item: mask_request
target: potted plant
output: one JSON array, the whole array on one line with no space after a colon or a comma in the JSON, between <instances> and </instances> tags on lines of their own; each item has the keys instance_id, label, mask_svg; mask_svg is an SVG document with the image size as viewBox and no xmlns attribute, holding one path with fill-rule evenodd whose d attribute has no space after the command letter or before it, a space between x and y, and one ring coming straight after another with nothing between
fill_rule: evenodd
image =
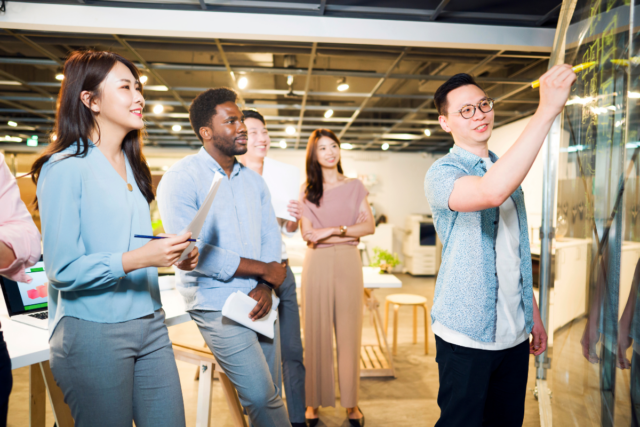
<instances>
[{"instance_id":1,"label":"potted plant","mask_svg":"<svg viewBox=\"0 0 640 427\"><path fill-rule=\"evenodd\" d=\"M379 247L373 247L374 255L370 265L372 267L380 267L380 274L389 273L393 270L393 268L400 264L400 261L396 253L391 253Z\"/></svg>"}]
</instances>

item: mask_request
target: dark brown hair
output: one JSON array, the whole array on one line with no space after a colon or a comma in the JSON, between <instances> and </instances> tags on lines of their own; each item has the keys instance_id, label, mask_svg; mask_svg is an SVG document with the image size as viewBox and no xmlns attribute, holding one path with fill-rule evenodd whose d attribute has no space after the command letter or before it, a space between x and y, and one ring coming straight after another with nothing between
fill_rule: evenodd
<instances>
[{"instance_id":1,"label":"dark brown hair","mask_svg":"<svg viewBox=\"0 0 640 427\"><path fill-rule=\"evenodd\" d=\"M447 116L448 102L447 97L448 93L462 86L473 85L484 91L470 75L465 73L460 73L451 77L437 89L434 95L434 103L439 114L443 116Z\"/></svg>"},{"instance_id":2,"label":"dark brown hair","mask_svg":"<svg viewBox=\"0 0 640 427\"><path fill-rule=\"evenodd\" d=\"M320 206L320 201L323 195L323 177L322 168L317 159L317 148L319 139L323 137L327 137L333 140L340 146L340 142L335 133L328 129L317 129L312 132L309 138L306 150L306 169L307 179L305 191L305 198L317 206ZM340 160L337 165L337 169L340 174L343 174L343 171Z\"/></svg>"},{"instance_id":3,"label":"dark brown hair","mask_svg":"<svg viewBox=\"0 0 640 427\"><path fill-rule=\"evenodd\" d=\"M77 142L76 152L69 157L85 157L88 153L90 142L90 134L95 129L100 132L99 127L93 112L81 101L81 92L88 91L92 93L92 99L100 96L100 86L117 62L124 64L131 71L137 83L139 79L139 73L135 65L130 61L115 53L100 51L76 51L71 54L64 64L64 77L58 97L55 123L52 135L56 136L34 163L31 169L32 181L37 184L41 170L45 163L55 154L64 151ZM122 148L126 155L131 166L137 185L149 204L154 199L150 169L142 152L144 130L131 130L122 141ZM35 201L37 209L37 196Z\"/></svg>"}]
</instances>

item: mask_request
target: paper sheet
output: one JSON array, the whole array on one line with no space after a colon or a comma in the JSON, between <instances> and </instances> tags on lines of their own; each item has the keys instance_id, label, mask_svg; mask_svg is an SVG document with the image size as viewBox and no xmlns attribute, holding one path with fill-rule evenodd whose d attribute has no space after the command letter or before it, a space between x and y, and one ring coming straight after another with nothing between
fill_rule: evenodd
<instances>
[{"instance_id":1,"label":"paper sheet","mask_svg":"<svg viewBox=\"0 0 640 427\"><path fill-rule=\"evenodd\" d=\"M268 186L276 217L285 219L291 221L297 220L288 213L287 206L291 200L298 200L300 188L300 171L298 167L270 159L265 157L262 176Z\"/></svg>"},{"instance_id":2,"label":"paper sheet","mask_svg":"<svg viewBox=\"0 0 640 427\"><path fill-rule=\"evenodd\" d=\"M222 315L273 340L275 333L274 325L277 318L277 308L280 301L272 291L273 304L269 314L263 318L253 321L249 318L249 314L258 302L242 292L238 291L229 296L224 305L222 311Z\"/></svg>"},{"instance_id":3,"label":"paper sheet","mask_svg":"<svg viewBox=\"0 0 640 427\"><path fill-rule=\"evenodd\" d=\"M197 240L201 231L216 194L224 177L220 172L216 172L209 191L206 198L193 219L187 227L178 234L180 235L190 231L192 232L191 238ZM192 251L195 246L196 242L191 242L187 248L183 252L178 262L182 261L187 258L188 254Z\"/></svg>"}]
</instances>

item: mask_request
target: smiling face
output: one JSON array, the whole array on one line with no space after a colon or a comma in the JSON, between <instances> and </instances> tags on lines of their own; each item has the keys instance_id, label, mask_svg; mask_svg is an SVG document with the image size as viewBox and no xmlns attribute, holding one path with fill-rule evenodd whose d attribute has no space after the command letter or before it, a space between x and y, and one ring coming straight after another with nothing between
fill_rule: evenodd
<instances>
[{"instance_id":1,"label":"smiling face","mask_svg":"<svg viewBox=\"0 0 640 427\"><path fill-rule=\"evenodd\" d=\"M129 68L120 62L116 63L100 86L100 95L90 100L91 95L87 92L82 93L84 104L91 104L91 109L95 114L101 128L120 128L125 134L133 130L139 130L143 128L142 112L145 102L141 92L141 86L134 76Z\"/></svg>"},{"instance_id":2,"label":"smiling face","mask_svg":"<svg viewBox=\"0 0 640 427\"><path fill-rule=\"evenodd\" d=\"M317 149L316 153L317 157L317 160L321 167L329 169L336 168L340 159L340 148L338 144L331 138L326 136L322 136L317 143Z\"/></svg>"},{"instance_id":3,"label":"smiling face","mask_svg":"<svg viewBox=\"0 0 640 427\"><path fill-rule=\"evenodd\" d=\"M268 131L265 125L258 119L250 117L245 119L244 123L245 123L248 133L248 140L246 156L247 156L253 159L264 159L267 155L271 143Z\"/></svg>"},{"instance_id":4,"label":"smiling face","mask_svg":"<svg viewBox=\"0 0 640 427\"><path fill-rule=\"evenodd\" d=\"M457 111L468 105L476 106L479 102L488 96L478 87L474 85L466 85L455 89L447 94L447 115L440 115L439 120L441 128L452 135L456 144L469 147L474 147L480 145L486 145L491 135L494 122L494 112L493 110L488 113L481 112L477 107L474 115L467 120Z\"/></svg>"},{"instance_id":5,"label":"smiling face","mask_svg":"<svg viewBox=\"0 0 640 427\"><path fill-rule=\"evenodd\" d=\"M242 155L246 153L248 140L247 135L247 128L244 123L244 116L242 112L234 102L226 102L216 106L216 114L213 116L211 129L215 148L225 155L230 156Z\"/></svg>"}]
</instances>

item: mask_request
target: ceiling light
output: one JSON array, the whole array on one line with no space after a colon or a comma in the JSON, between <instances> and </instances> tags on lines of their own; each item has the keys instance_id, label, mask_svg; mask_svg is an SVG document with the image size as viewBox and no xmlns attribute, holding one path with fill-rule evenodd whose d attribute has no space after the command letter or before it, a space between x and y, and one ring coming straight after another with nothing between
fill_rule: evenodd
<instances>
[{"instance_id":1,"label":"ceiling light","mask_svg":"<svg viewBox=\"0 0 640 427\"><path fill-rule=\"evenodd\" d=\"M285 141L284 139L279 142L279 146L283 149L286 149L287 148L287 144L286 139Z\"/></svg>"},{"instance_id":2,"label":"ceiling light","mask_svg":"<svg viewBox=\"0 0 640 427\"><path fill-rule=\"evenodd\" d=\"M337 90L343 92L341 91L345 91L349 89L349 85L346 82L346 77L341 79L336 83L338 83Z\"/></svg>"},{"instance_id":3,"label":"ceiling light","mask_svg":"<svg viewBox=\"0 0 640 427\"><path fill-rule=\"evenodd\" d=\"M324 117L327 118L327 119L332 117L334 113L335 112L331 109L327 110L324 114Z\"/></svg>"},{"instance_id":4,"label":"ceiling light","mask_svg":"<svg viewBox=\"0 0 640 427\"><path fill-rule=\"evenodd\" d=\"M16 81L14 81L0 80L0 85L4 85L17 86L21 85L21 83Z\"/></svg>"},{"instance_id":5,"label":"ceiling light","mask_svg":"<svg viewBox=\"0 0 640 427\"><path fill-rule=\"evenodd\" d=\"M296 130L295 127L290 125L286 127L285 132L290 135L292 135L296 134Z\"/></svg>"},{"instance_id":6,"label":"ceiling light","mask_svg":"<svg viewBox=\"0 0 640 427\"><path fill-rule=\"evenodd\" d=\"M56 80L61 81L64 79L64 74L60 73L57 73L55 77Z\"/></svg>"},{"instance_id":7,"label":"ceiling light","mask_svg":"<svg viewBox=\"0 0 640 427\"><path fill-rule=\"evenodd\" d=\"M164 165L160 168L164 171L166 171L170 168L169 167L168 165Z\"/></svg>"},{"instance_id":8,"label":"ceiling light","mask_svg":"<svg viewBox=\"0 0 640 427\"><path fill-rule=\"evenodd\" d=\"M431 135L431 131L429 129L425 129L424 132L424 134L428 137L432 136Z\"/></svg>"},{"instance_id":9,"label":"ceiling light","mask_svg":"<svg viewBox=\"0 0 640 427\"><path fill-rule=\"evenodd\" d=\"M14 121L8 121L7 124L12 127L16 127L18 124Z\"/></svg>"},{"instance_id":10,"label":"ceiling light","mask_svg":"<svg viewBox=\"0 0 640 427\"><path fill-rule=\"evenodd\" d=\"M17 137L13 137L9 135L7 135L3 138L0 138L0 140L4 141L15 142L22 142L22 138Z\"/></svg>"},{"instance_id":11,"label":"ceiling light","mask_svg":"<svg viewBox=\"0 0 640 427\"><path fill-rule=\"evenodd\" d=\"M168 91L168 87L164 85L148 85L150 86L145 86L145 90L154 91Z\"/></svg>"},{"instance_id":12,"label":"ceiling light","mask_svg":"<svg viewBox=\"0 0 640 427\"><path fill-rule=\"evenodd\" d=\"M241 90L242 89L246 88L248 84L248 80L247 78L243 76L238 81L238 86Z\"/></svg>"},{"instance_id":13,"label":"ceiling light","mask_svg":"<svg viewBox=\"0 0 640 427\"><path fill-rule=\"evenodd\" d=\"M51 137L52 141L56 141L57 140L57 136L54 132Z\"/></svg>"},{"instance_id":14,"label":"ceiling light","mask_svg":"<svg viewBox=\"0 0 640 427\"><path fill-rule=\"evenodd\" d=\"M147 82L148 78L146 75L141 75L139 80L141 84L145 84Z\"/></svg>"},{"instance_id":15,"label":"ceiling light","mask_svg":"<svg viewBox=\"0 0 640 427\"><path fill-rule=\"evenodd\" d=\"M353 149L353 145L349 143L341 143L340 145L341 149L349 150Z\"/></svg>"},{"instance_id":16,"label":"ceiling light","mask_svg":"<svg viewBox=\"0 0 640 427\"><path fill-rule=\"evenodd\" d=\"M163 112L164 110L164 108L162 104L157 104L153 107L153 111L155 114L159 114Z\"/></svg>"},{"instance_id":17,"label":"ceiling light","mask_svg":"<svg viewBox=\"0 0 640 427\"><path fill-rule=\"evenodd\" d=\"M172 130L175 132L178 132L182 130L182 126L177 124L172 126Z\"/></svg>"},{"instance_id":18,"label":"ceiling light","mask_svg":"<svg viewBox=\"0 0 640 427\"><path fill-rule=\"evenodd\" d=\"M293 84L294 80L294 79L293 75L289 75L287 78L287 85L290 86Z\"/></svg>"},{"instance_id":19,"label":"ceiling light","mask_svg":"<svg viewBox=\"0 0 640 427\"><path fill-rule=\"evenodd\" d=\"M386 142L382 144L381 149L384 151L388 150L390 146L388 142L387 144Z\"/></svg>"}]
</instances>

